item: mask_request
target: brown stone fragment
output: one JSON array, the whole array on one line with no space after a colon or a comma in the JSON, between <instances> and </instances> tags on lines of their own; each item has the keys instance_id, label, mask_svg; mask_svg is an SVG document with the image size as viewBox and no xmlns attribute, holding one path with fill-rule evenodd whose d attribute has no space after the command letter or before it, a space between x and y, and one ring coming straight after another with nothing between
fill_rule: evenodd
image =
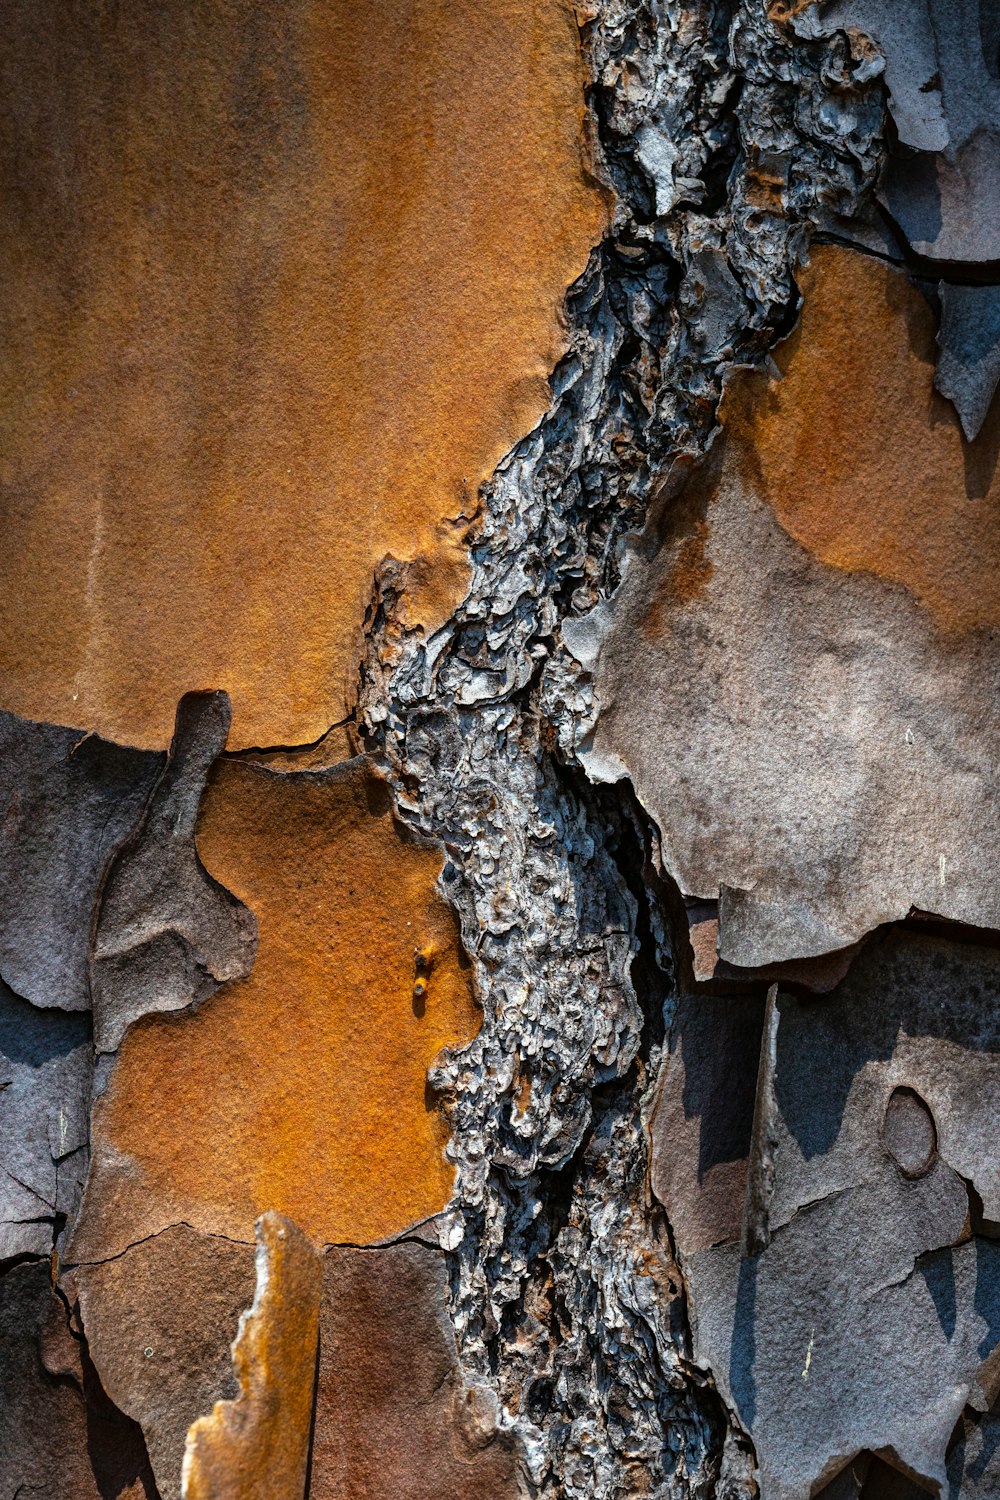
<instances>
[{"instance_id":1,"label":"brown stone fragment","mask_svg":"<svg viewBox=\"0 0 1000 1500\"><path fill-rule=\"evenodd\" d=\"M263 6L255 0L144 0L82 7L69 0L15 0L5 8L0 80L0 261L4 290L0 345L0 509L5 534L0 576L0 669L4 706L30 718L84 726L123 744L166 747L178 698L193 686L227 689L234 703L234 746L310 743L346 714L373 572L383 557L422 559L407 600L412 623L442 619L464 586L462 530L444 519L473 511L478 484L547 406L547 376L561 348L561 298L602 230L603 203L585 172L582 149L583 79L575 17L564 0L418 0L414 6L307 0Z\"/></svg>"},{"instance_id":2,"label":"brown stone fragment","mask_svg":"<svg viewBox=\"0 0 1000 1500\"><path fill-rule=\"evenodd\" d=\"M310 1500L488 1500L513 1500L520 1492L513 1441L496 1433L485 1394L463 1386L446 1305L446 1273L441 1253L410 1240L373 1251L333 1247L326 1256Z\"/></svg>"},{"instance_id":3,"label":"brown stone fragment","mask_svg":"<svg viewBox=\"0 0 1000 1500\"><path fill-rule=\"evenodd\" d=\"M292 1221L270 1211L257 1222L257 1288L252 1306L241 1318L231 1357L240 1389L235 1399L217 1402L210 1415L200 1417L189 1430L184 1458L182 1492L186 1500L302 1500L306 1480L314 1393L322 1279L322 1258Z\"/></svg>"},{"instance_id":4,"label":"brown stone fragment","mask_svg":"<svg viewBox=\"0 0 1000 1500\"><path fill-rule=\"evenodd\" d=\"M180 1500L182 1464L188 1430L196 1419L211 1409L215 1401L237 1395L231 1352L241 1313L252 1303L255 1283L254 1249L177 1225L105 1262L77 1267L64 1278L67 1289L75 1299L92 1359L105 1389L118 1407L141 1425L161 1500Z\"/></svg>"},{"instance_id":5,"label":"brown stone fragment","mask_svg":"<svg viewBox=\"0 0 1000 1500\"><path fill-rule=\"evenodd\" d=\"M213 772L199 823L198 848L207 870L255 914L261 936L250 977L224 987L193 1013L143 1018L127 1033L107 1090L93 1111L93 1168L71 1258L90 1261L118 1253L128 1244L181 1220L198 1229L249 1241L254 1221L270 1205L293 1216L314 1241L372 1241L391 1235L444 1207L454 1176L444 1156L445 1127L427 1097L426 1070L442 1047L471 1039L478 1016L453 914L434 888L442 860L438 850L406 837L393 816L387 787L362 757L332 769L301 773L278 772L239 761L222 761ZM415 1000L418 953L430 958L423 998Z\"/></svg>"}]
</instances>

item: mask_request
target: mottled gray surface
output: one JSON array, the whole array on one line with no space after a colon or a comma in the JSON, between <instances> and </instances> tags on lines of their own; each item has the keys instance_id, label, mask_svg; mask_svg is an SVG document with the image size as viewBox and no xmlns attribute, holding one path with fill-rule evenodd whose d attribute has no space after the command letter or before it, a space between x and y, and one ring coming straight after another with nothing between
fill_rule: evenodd
<instances>
[{"instance_id":1,"label":"mottled gray surface","mask_svg":"<svg viewBox=\"0 0 1000 1500\"><path fill-rule=\"evenodd\" d=\"M941 315L938 338L940 353L935 381L936 387L953 402L959 413L966 437L971 441L981 430L1000 380L1000 286L946 283L939 284Z\"/></svg>"},{"instance_id":2,"label":"mottled gray surface","mask_svg":"<svg viewBox=\"0 0 1000 1500\"><path fill-rule=\"evenodd\" d=\"M961 1231L965 1210L964 1188L940 1162L931 1175L907 1184L889 1167L883 1179L803 1209L759 1257L743 1260L737 1245L704 1251L684 1262L694 1330L694 1356L708 1365L755 1440L763 1500L805 1500L860 1449L885 1454L931 1482L946 1486L945 1457L949 1438L974 1388L983 1359L1000 1342L1000 1244L979 1237L949 1249Z\"/></svg>"},{"instance_id":3,"label":"mottled gray surface","mask_svg":"<svg viewBox=\"0 0 1000 1500\"><path fill-rule=\"evenodd\" d=\"M257 924L252 914L203 869L194 842L198 810L209 769L225 744L231 713L226 693L188 693L180 702L170 755L139 827L113 861L104 886L94 948L91 982L94 1012L94 1042L98 1052L116 1051L129 1024L143 1014L179 1009L208 997L222 982L243 977L250 971L256 949Z\"/></svg>"},{"instance_id":4,"label":"mottled gray surface","mask_svg":"<svg viewBox=\"0 0 1000 1500\"><path fill-rule=\"evenodd\" d=\"M35 1007L0 983L0 1259L27 1253L49 1256L64 1223L72 1219L79 1205L86 1168L92 1059L89 1016Z\"/></svg>"},{"instance_id":5,"label":"mottled gray surface","mask_svg":"<svg viewBox=\"0 0 1000 1500\"><path fill-rule=\"evenodd\" d=\"M580 754L592 777L613 780L627 774L660 828L663 863L687 895L720 899L719 954L744 968L844 948L881 923L904 918L913 907L984 927L1000 926L1000 885L995 878L1000 826L997 768L1000 763L1000 655L988 630L948 640L904 587L826 567L784 532L767 502L736 472L721 443L685 499L635 544L619 594L564 633L580 660L592 668L600 714ZM704 524L705 583L691 598L673 596L673 568Z\"/></svg>"},{"instance_id":6,"label":"mottled gray surface","mask_svg":"<svg viewBox=\"0 0 1000 1500\"><path fill-rule=\"evenodd\" d=\"M840 986L827 998L803 1000L781 995L777 1038L775 1184L770 1206L771 1227L788 1222L802 1206L871 1178L885 1161L882 1134L886 1108L895 1089L913 1089L933 1114L939 1156L976 1189L986 1219L1000 1226L1000 1150L997 1145L997 1123L1000 1119L1000 949L896 929L879 935L868 944Z\"/></svg>"},{"instance_id":7,"label":"mottled gray surface","mask_svg":"<svg viewBox=\"0 0 1000 1500\"><path fill-rule=\"evenodd\" d=\"M692 1209L674 1185L705 1178L705 1135L671 1131L669 1163L654 1168L654 1187L683 1226L678 1241L691 1309L695 1357L708 1367L754 1439L764 1500L804 1500L858 1453L879 1453L931 1482L943 1482L947 1447L966 1404L982 1412L996 1397L1000 1315L1000 1244L995 1242L1000 1166L995 1130L1000 1111L1000 949L897 927L874 936L833 994L819 998L778 997L772 1068L760 1069L755 1127L767 1138L766 1249L748 1256L741 1247L735 1190L730 1197L729 1244L684 1244ZM667 1076L663 1096L710 1126L729 1117L735 1095L745 1098L725 1159L753 1158L745 1099L750 1066L742 1046L738 1070L708 1050L707 1039L726 1035L713 1013L730 1007L730 1030L739 1016L735 1001L700 999L678 1009L670 1051L685 1055L684 1090ZM978 1430L968 1440L977 1453L988 1440Z\"/></svg>"},{"instance_id":8,"label":"mottled gray surface","mask_svg":"<svg viewBox=\"0 0 1000 1500\"><path fill-rule=\"evenodd\" d=\"M90 1008L87 967L92 923L101 875L114 850L133 829L165 760L161 754L120 747L80 731L26 721L0 712L0 869L4 890L0 906L0 973L14 991L37 1005L76 1010Z\"/></svg>"}]
</instances>

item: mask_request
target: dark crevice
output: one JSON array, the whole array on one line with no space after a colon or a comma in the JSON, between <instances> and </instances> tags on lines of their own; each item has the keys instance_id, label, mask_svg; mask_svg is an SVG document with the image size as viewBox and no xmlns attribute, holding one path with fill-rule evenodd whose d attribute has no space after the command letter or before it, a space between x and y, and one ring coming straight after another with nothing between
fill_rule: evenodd
<instances>
[{"instance_id":1,"label":"dark crevice","mask_svg":"<svg viewBox=\"0 0 1000 1500\"><path fill-rule=\"evenodd\" d=\"M677 1492L744 1500L753 1489L748 1445L706 1376L691 1365L685 1296L664 1214L649 1198L645 1116L662 1054L685 918L676 892L656 874L652 830L627 784L593 788L574 762L575 730L591 709L588 684L561 643L562 621L585 613L618 586L623 538L641 527L649 502L677 462L702 453L711 439L726 371L761 361L799 316L795 272L816 219L853 210L878 173L881 86L856 81L847 40L801 45L776 30L754 0L661 8L632 0L601 9L583 33L604 174L618 192L613 224L566 300L570 348L552 377L553 407L483 488L469 594L433 646L395 624L399 578L385 570L365 624L371 647L360 674L361 733L393 784L400 816L447 849L441 888L458 913L484 1012L480 1036L433 1071L432 1086L448 1113L457 1178L447 1261L457 1343L468 1379L493 1385L508 1423L523 1436L533 1492L550 1500L608 1500L620 1494ZM668 213L656 215L655 186L639 154L645 128L669 132L682 184ZM833 89L856 104L856 122L825 124L822 107ZM647 1307L650 1276L659 1290L656 1314ZM586 1412L589 1438L578 1437L577 1418Z\"/></svg>"}]
</instances>

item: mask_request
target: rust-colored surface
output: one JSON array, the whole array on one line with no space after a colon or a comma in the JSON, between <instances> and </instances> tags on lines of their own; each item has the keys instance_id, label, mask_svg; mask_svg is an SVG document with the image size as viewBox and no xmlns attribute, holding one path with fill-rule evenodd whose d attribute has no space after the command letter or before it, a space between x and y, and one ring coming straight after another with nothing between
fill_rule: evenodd
<instances>
[{"instance_id":1,"label":"rust-colored surface","mask_svg":"<svg viewBox=\"0 0 1000 1500\"><path fill-rule=\"evenodd\" d=\"M426 1093L427 1068L443 1046L467 1041L479 1022L453 916L434 886L442 864L440 851L405 839L392 815L386 786L360 757L331 770L290 774L229 760L217 766L206 795L197 839L207 871L254 911L261 936L250 977L226 986L194 1012L143 1019L127 1034L107 1093L95 1108L91 1176L72 1259L103 1257L174 1221L248 1241L254 1221L268 1206L287 1212L314 1241L374 1241L444 1207L454 1175L444 1156L445 1125Z\"/></svg>"},{"instance_id":2,"label":"rust-colored surface","mask_svg":"<svg viewBox=\"0 0 1000 1500\"><path fill-rule=\"evenodd\" d=\"M412 1240L372 1251L337 1246L326 1252L310 1500L515 1500L520 1494L514 1444L509 1434L498 1433L485 1390L464 1385L447 1311L447 1275L442 1253Z\"/></svg>"},{"instance_id":3,"label":"rust-colored surface","mask_svg":"<svg viewBox=\"0 0 1000 1500\"><path fill-rule=\"evenodd\" d=\"M210 1414L200 1418L190 1427L184 1459L182 1493L186 1500L302 1500L306 1479L315 1382L323 1259L291 1220L269 1211L257 1224L257 1287L253 1305L242 1318L233 1349L233 1363L240 1389L235 1400L217 1402Z\"/></svg>"},{"instance_id":4,"label":"rust-colored surface","mask_svg":"<svg viewBox=\"0 0 1000 1500\"><path fill-rule=\"evenodd\" d=\"M1000 410L994 410L974 444L965 441L955 408L934 389L936 321L928 302L905 275L875 258L832 246L821 246L799 279L804 301L801 323L774 355L784 377L738 376L723 407L728 444L737 449L749 483L770 502L782 526L817 558L839 569L868 572L905 586L932 614L939 628L948 635L1000 622Z\"/></svg>"},{"instance_id":5,"label":"rust-colored surface","mask_svg":"<svg viewBox=\"0 0 1000 1500\"><path fill-rule=\"evenodd\" d=\"M5 540L0 577L2 705L30 718L83 726L124 744L166 747L177 700L187 688L227 688L235 706L231 746L312 742L345 713L373 571L383 556L427 557L408 599L411 620L443 618L463 586L460 530L441 521L472 509L478 484L547 406L546 377L560 349L560 301L600 232L604 209L582 166L582 73L575 22L563 0L420 0L406 8L383 3L147 0L81 7L68 0L14 0L5 8L0 117L0 500Z\"/></svg>"}]
</instances>

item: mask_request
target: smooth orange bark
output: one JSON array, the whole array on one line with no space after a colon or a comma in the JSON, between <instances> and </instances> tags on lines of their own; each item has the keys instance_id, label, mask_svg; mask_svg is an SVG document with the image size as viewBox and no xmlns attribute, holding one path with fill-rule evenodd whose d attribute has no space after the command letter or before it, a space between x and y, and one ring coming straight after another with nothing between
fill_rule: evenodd
<instances>
[{"instance_id":1,"label":"smooth orange bark","mask_svg":"<svg viewBox=\"0 0 1000 1500\"><path fill-rule=\"evenodd\" d=\"M212 0L147 0L79 6L72 0L10 0L0 70L0 517L0 680L3 706L27 717L88 728L124 744L166 746L177 700L187 688L227 688L235 707L231 746L311 743L348 710L373 574L383 556L427 559L406 600L411 619L430 623L447 615L465 585L463 530L446 519L473 511L478 484L547 406L546 378L561 348L560 304L603 226L603 202L583 168L583 77L576 24L563 0L418 0L404 7L377 0Z\"/></svg>"}]
</instances>

